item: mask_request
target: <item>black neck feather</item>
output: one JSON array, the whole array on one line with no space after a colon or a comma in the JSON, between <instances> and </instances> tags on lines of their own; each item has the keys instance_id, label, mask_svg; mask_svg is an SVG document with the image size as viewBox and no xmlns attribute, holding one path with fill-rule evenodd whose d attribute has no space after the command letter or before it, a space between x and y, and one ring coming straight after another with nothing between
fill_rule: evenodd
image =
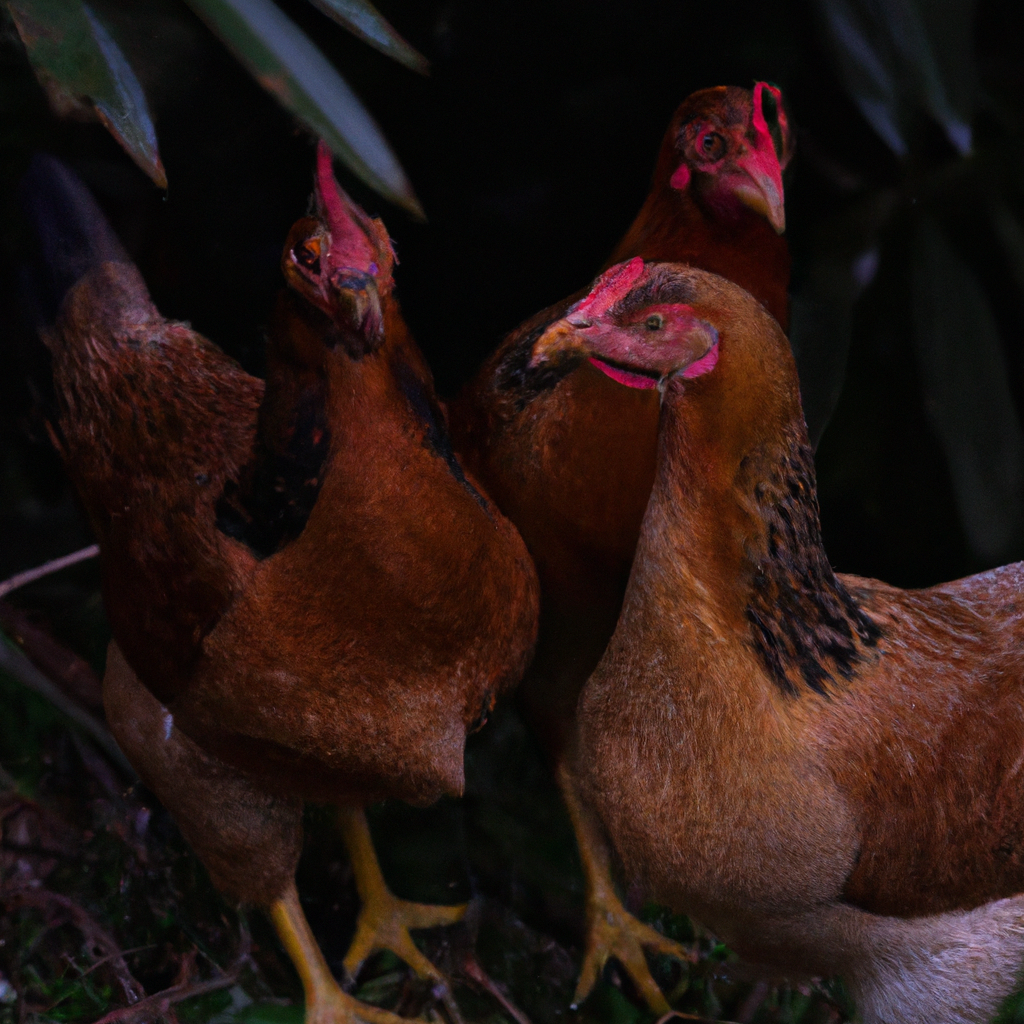
<instances>
[{"instance_id":1,"label":"black neck feather","mask_svg":"<svg viewBox=\"0 0 1024 1024\"><path fill-rule=\"evenodd\" d=\"M786 693L796 695L805 687L825 696L849 680L882 635L879 626L867 616L835 574L826 557L822 543L812 454L805 437L793 431L778 452L766 453L764 458L745 458L737 483L751 504L754 515L763 523L763 534L747 550L752 572L746 609L752 644L777 685Z\"/></svg>"}]
</instances>

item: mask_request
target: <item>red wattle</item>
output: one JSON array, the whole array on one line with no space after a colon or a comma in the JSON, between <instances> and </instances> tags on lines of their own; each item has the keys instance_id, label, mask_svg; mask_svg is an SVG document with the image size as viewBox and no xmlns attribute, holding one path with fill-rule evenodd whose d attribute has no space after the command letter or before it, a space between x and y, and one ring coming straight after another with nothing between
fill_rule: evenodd
<instances>
[{"instance_id":1,"label":"red wattle","mask_svg":"<svg viewBox=\"0 0 1024 1024\"><path fill-rule=\"evenodd\" d=\"M676 170L671 177L669 183L672 188L679 190L683 190L688 186L691 175L690 169L687 164L683 163Z\"/></svg>"},{"instance_id":2,"label":"red wattle","mask_svg":"<svg viewBox=\"0 0 1024 1024\"><path fill-rule=\"evenodd\" d=\"M590 363L615 381L628 387L640 389L653 389L657 384L656 380L647 376L630 372L603 362L595 357L588 357Z\"/></svg>"},{"instance_id":3,"label":"red wattle","mask_svg":"<svg viewBox=\"0 0 1024 1024\"><path fill-rule=\"evenodd\" d=\"M717 364L719 352L719 347L717 341L705 355L682 371L681 376L685 379L692 379L707 373L711 371Z\"/></svg>"}]
</instances>

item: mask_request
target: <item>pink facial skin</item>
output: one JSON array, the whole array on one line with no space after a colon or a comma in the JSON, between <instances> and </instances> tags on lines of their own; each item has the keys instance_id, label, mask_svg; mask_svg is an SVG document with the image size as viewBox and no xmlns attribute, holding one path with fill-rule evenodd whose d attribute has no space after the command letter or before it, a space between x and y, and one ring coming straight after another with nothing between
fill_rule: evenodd
<instances>
[{"instance_id":1,"label":"pink facial skin","mask_svg":"<svg viewBox=\"0 0 1024 1024\"><path fill-rule=\"evenodd\" d=\"M603 362L595 357L589 357L589 362L615 381L628 387L639 389L651 389L657 386L658 381L652 377L630 372ZM682 371L680 376L685 379L693 379L709 372L718 364L719 346L717 341L706 355Z\"/></svg>"},{"instance_id":2,"label":"pink facial skin","mask_svg":"<svg viewBox=\"0 0 1024 1024\"><path fill-rule=\"evenodd\" d=\"M682 163L676 170L671 177L669 183L672 188L678 190L685 190L689 184L691 176L691 172L689 167L686 163Z\"/></svg>"},{"instance_id":3,"label":"pink facial skin","mask_svg":"<svg viewBox=\"0 0 1024 1024\"><path fill-rule=\"evenodd\" d=\"M684 370L681 375L685 379L692 379L710 372L717 365L719 353L719 344L717 340L710 350L703 357L692 364Z\"/></svg>"},{"instance_id":4,"label":"pink facial skin","mask_svg":"<svg viewBox=\"0 0 1024 1024\"><path fill-rule=\"evenodd\" d=\"M625 328L605 322L583 329L583 333L590 336L591 353L588 357L591 364L621 385L638 389L654 388L660 379L675 374L689 380L710 372L718 362L718 337L713 327L697 317L689 305L676 303L652 305L640 312L635 323ZM654 316L661 316L663 326L655 331L645 330L645 321Z\"/></svg>"}]
</instances>

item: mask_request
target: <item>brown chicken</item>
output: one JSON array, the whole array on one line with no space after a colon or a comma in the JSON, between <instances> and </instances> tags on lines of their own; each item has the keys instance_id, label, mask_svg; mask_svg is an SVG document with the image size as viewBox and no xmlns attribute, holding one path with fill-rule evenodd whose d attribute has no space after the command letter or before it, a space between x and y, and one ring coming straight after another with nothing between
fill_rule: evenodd
<instances>
[{"instance_id":1,"label":"brown chicken","mask_svg":"<svg viewBox=\"0 0 1024 1024\"><path fill-rule=\"evenodd\" d=\"M746 292L720 278L681 265L632 262L599 279L593 292L535 338L527 365L548 372L591 360L611 370L624 386L652 385L662 405L657 472L620 618L605 654L581 693L575 770L587 799L598 811L631 877L652 897L698 918L747 960L774 974L844 976L866 1024L956 1024L989 1020L1024 967L1024 793L1018 776L1024 759L1024 565L1014 565L927 590L903 591L880 582L834 574L822 546L814 474L792 354L780 327Z\"/></svg>"},{"instance_id":2,"label":"brown chicken","mask_svg":"<svg viewBox=\"0 0 1024 1024\"><path fill-rule=\"evenodd\" d=\"M407 929L457 920L464 909L403 904L387 892L360 806L385 796L423 803L462 791L464 738L500 692L518 681L531 652L537 612L536 576L520 537L457 462L427 369L403 321L392 289L393 252L382 223L371 220L339 190L324 146L318 154L317 216L299 221L290 233L281 264L289 287L279 298L271 324L266 388L186 325L164 320L82 185L55 161L37 160L30 194L51 268L69 289L49 338L60 409L58 443L101 546L104 597L114 635L104 683L105 707L114 735L142 777L167 806L222 892L268 910L305 986L308 1021L398 1021L345 995L331 976L303 916L294 884L305 799L337 803L364 907L345 965L352 974L372 948L388 946L426 977L438 974L412 943Z\"/></svg>"},{"instance_id":3,"label":"brown chicken","mask_svg":"<svg viewBox=\"0 0 1024 1024\"><path fill-rule=\"evenodd\" d=\"M569 299L526 322L506 339L453 408L453 431L458 449L520 531L537 565L543 596L537 655L519 694L527 716L547 750L572 818L582 857L587 893L586 952L574 1002L585 999L609 955L620 959L653 1010L663 1014L669 1007L647 968L642 946L685 957L686 950L630 917L615 894L606 839L562 770L565 752L572 742L577 693L598 661L615 627L643 513L653 484L659 401L656 391L621 387L607 367L603 372L586 361L541 369L528 362L535 338L574 301ZM752 91L724 87L694 92L676 111L663 141L650 194L614 256L683 260L728 276L750 290L783 325L787 322L789 259L785 238L781 173L792 153L791 133L779 90L759 82Z\"/></svg>"},{"instance_id":4,"label":"brown chicken","mask_svg":"<svg viewBox=\"0 0 1024 1024\"><path fill-rule=\"evenodd\" d=\"M663 139L648 197L629 230L619 243L605 267L636 257L684 262L721 275L741 285L762 302L786 330L788 325L790 258L784 238L785 218L782 173L793 155L793 138L779 88L760 81L751 91L735 87L717 87L694 92L677 108Z\"/></svg>"}]
</instances>

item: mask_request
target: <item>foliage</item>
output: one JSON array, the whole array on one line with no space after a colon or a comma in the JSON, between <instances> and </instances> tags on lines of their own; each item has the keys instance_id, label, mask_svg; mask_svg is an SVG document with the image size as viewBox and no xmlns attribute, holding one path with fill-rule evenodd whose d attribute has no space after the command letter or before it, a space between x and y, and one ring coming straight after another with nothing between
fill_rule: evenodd
<instances>
[{"instance_id":1,"label":"foliage","mask_svg":"<svg viewBox=\"0 0 1024 1024\"><path fill-rule=\"evenodd\" d=\"M292 122L190 12L235 34L233 46L289 103L302 104L308 88L271 70L299 59L298 34L283 55L255 34L263 16L289 22L370 99L431 211L430 226L388 216L402 262L398 284L405 311L445 390L452 393L505 329L589 280L641 203L664 125L681 96L706 84L768 78L782 85L800 134L786 201L795 266L793 331L808 418L816 436L826 543L836 567L914 585L935 582L1021 554L1024 261L1020 44L1024 23L1010 2L928 4L921 0L791 0L781 5L635 3L628 19L608 6L534 0L446 0L381 6L433 64L429 82L334 30L305 0L266 3L80 2L55 37L22 29L25 20L72 10L72 0L4 0L18 33L0 52L0 353L0 577L91 541L45 436L46 362L18 311L26 237L17 219L16 183L33 147L61 151L97 191L166 314L186 318L256 371L284 233L309 200L311 152ZM299 986L266 921L225 905L152 795L126 786L109 763L46 704L6 680L0 693L0 763L18 786L3 793L0 886L21 877L74 904L119 945L131 975L149 994L229 976L249 931L252 954L231 985L172 1008L182 1021L298 1024ZM568 1010L580 954L581 882L570 830L540 755L512 709L504 708L468 749L466 801L422 811L386 804L371 815L386 873L403 896L474 900L473 932L423 935L429 956L453 970L466 945L533 1021L651 1022L613 966L584 1008ZM7 908L0 916L0 1021L91 1021L126 1004L123 985L58 902ZM702 962L690 972L660 960L652 968L677 1005L689 1012L754 1022L850 1020L852 1008L839 987L775 988L731 976L727 952L701 937ZM311 813L300 880L308 914L336 969L351 934L356 894L327 815ZM17 595L67 644L101 667L106 638L95 571L86 566ZM134 123L148 171L165 159L171 188L161 197L98 130L50 118L52 100L84 117L106 105L109 124ZM427 1005L400 965L379 956L360 978L362 996ZM366 7L323 1L387 54L417 65L382 21L365 23ZM460 980L457 995L467 1020L507 1020L498 1002ZM645 919L689 942L691 923L652 906ZM1020 1018L1019 999L1004 1007L1003 1020ZM353 191L367 207L376 199L353 181ZM42 68L47 101L31 77Z\"/></svg>"},{"instance_id":2,"label":"foliage","mask_svg":"<svg viewBox=\"0 0 1024 1024\"><path fill-rule=\"evenodd\" d=\"M855 172L848 176L842 212L817 227L806 256L807 273L795 289L792 339L799 363L812 436L820 437L841 393L848 345L877 291L898 279L917 364L924 408L945 455L956 504L970 550L983 563L996 564L1024 554L1024 439L1009 347L1024 296L1020 265L1024 200L1016 173L1021 123L982 83L975 62L973 0L938 6L914 0L815 0L823 42L834 57L845 90L892 156L887 182L871 183Z\"/></svg>"},{"instance_id":3,"label":"foliage","mask_svg":"<svg viewBox=\"0 0 1024 1024\"><path fill-rule=\"evenodd\" d=\"M258 81L316 135L324 139L341 160L366 183L418 217L423 213L403 171L377 125L350 88L311 40L270 0L186 0ZM163 189L168 185L158 152L156 135L141 85L111 35L90 8L79 0L4 0L38 76L57 113L88 117L93 111L134 160ZM311 0L320 10L380 51L423 74L430 68L426 60L404 41L367 0Z\"/></svg>"}]
</instances>

